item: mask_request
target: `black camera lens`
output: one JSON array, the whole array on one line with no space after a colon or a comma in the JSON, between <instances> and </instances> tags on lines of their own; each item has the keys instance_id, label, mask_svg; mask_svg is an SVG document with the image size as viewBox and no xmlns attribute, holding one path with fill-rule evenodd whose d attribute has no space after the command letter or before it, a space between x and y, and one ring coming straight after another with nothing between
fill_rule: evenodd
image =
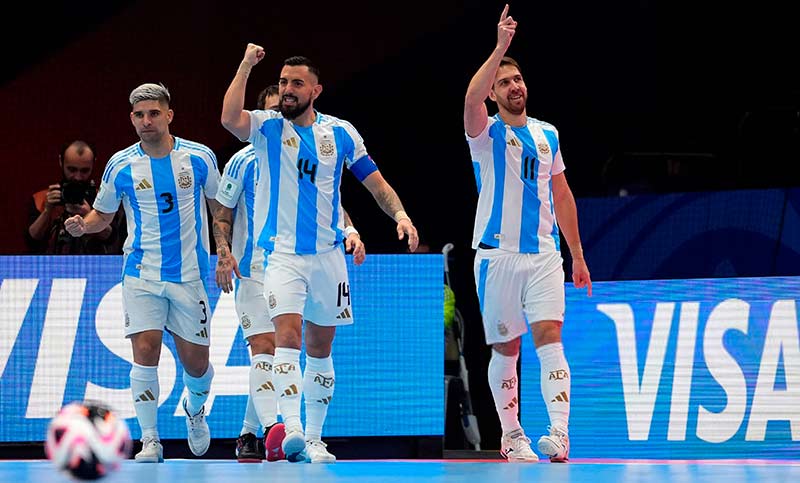
<instances>
[{"instance_id":1,"label":"black camera lens","mask_svg":"<svg viewBox=\"0 0 800 483\"><path fill-rule=\"evenodd\" d=\"M62 200L64 204L82 204L86 200L94 197L94 189L91 183L83 181L65 181L61 183Z\"/></svg>"}]
</instances>

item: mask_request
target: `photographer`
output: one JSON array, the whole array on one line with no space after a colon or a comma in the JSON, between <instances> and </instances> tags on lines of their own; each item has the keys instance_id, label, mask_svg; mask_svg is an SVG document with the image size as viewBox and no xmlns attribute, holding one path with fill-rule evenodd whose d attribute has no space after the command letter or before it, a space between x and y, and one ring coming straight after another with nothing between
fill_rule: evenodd
<instances>
[{"instance_id":1,"label":"photographer","mask_svg":"<svg viewBox=\"0 0 800 483\"><path fill-rule=\"evenodd\" d=\"M64 220L75 214L87 215L91 209L91 205L97 193L94 182L91 178L95 159L95 151L87 142L76 140L64 145L60 150L59 161L62 172L62 180L57 184L51 184L47 189L39 191L32 196L29 212L30 223L25 236L30 253L45 254L112 254L121 253L120 241L126 237L119 237L119 230L124 229L122 217L119 213L112 224L99 233L73 238L64 230Z\"/></svg>"}]
</instances>

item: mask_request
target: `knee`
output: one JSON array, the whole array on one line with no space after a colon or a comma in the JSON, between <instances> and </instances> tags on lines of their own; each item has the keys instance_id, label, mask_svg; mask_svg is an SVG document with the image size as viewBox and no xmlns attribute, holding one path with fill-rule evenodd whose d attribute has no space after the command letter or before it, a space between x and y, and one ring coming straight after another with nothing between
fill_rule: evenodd
<instances>
[{"instance_id":1,"label":"knee","mask_svg":"<svg viewBox=\"0 0 800 483\"><path fill-rule=\"evenodd\" d=\"M309 356L317 358L323 358L327 357L331 354L332 344L335 334L335 327L320 326L308 321L306 324L306 351Z\"/></svg>"},{"instance_id":2,"label":"knee","mask_svg":"<svg viewBox=\"0 0 800 483\"><path fill-rule=\"evenodd\" d=\"M518 337L510 341L499 343L492 344L493 350L505 356L510 357L515 356L519 353L520 345L520 338Z\"/></svg>"},{"instance_id":3,"label":"knee","mask_svg":"<svg viewBox=\"0 0 800 483\"><path fill-rule=\"evenodd\" d=\"M331 354L332 346L331 342L325 343L319 341L313 342L307 341L306 346L306 351L307 355L317 358L323 358L327 357Z\"/></svg>"},{"instance_id":4,"label":"knee","mask_svg":"<svg viewBox=\"0 0 800 483\"><path fill-rule=\"evenodd\" d=\"M139 338L133 341L132 348L135 363L145 366L157 366L160 358L161 345L161 341L155 341L144 338Z\"/></svg>"},{"instance_id":5,"label":"knee","mask_svg":"<svg viewBox=\"0 0 800 483\"><path fill-rule=\"evenodd\" d=\"M266 354L274 355L275 347L275 337L274 333L256 334L247 339L250 345L251 355Z\"/></svg>"},{"instance_id":6,"label":"knee","mask_svg":"<svg viewBox=\"0 0 800 483\"><path fill-rule=\"evenodd\" d=\"M275 327L275 346L296 349L301 349L302 339L302 318L297 314L285 314L273 318L273 323Z\"/></svg>"},{"instance_id":7,"label":"knee","mask_svg":"<svg viewBox=\"0 0 800 483\"><path fill-rule=\"evenodd\" d=\"M209 354L208 347L204 346L198 346L196 349L187 351L184 355L183 360L180 361L184 367L185 372L191 376L197 378L204 376L209 368Z\"/></svg>"},{"instance_id":8,"label":"knee","mask_svg":"<svg viewBox=\"0 0 800 483\"><path fill-rule=\"evenodd\" d=\"M205 375L208 370L209 362L207 358L204 360L200 358L192 358L184 362L182 361L186 373L195 378L199 378Z\"/></svg>"},{"instance_id":9,"label":"knee","mask_svg":"<svg viewBox=\"0 0 800 483\"><path fill-rule=\"evenodd\" d=\"M534 346L537 348L549 344L561 342L561 330L563 323L559 321L542 321L532 324L532 330L534 342Z\"/></svg>"}]
</instances>

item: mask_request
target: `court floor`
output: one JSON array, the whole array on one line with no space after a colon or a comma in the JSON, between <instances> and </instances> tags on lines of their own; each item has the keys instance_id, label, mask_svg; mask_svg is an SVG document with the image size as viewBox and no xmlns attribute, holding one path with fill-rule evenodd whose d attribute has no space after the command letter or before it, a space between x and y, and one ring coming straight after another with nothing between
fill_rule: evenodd
<instances>
[{"instance_id":1,"label":"court floor","mask_svg":"<svg viewBox=\"0 0 800 483\"><path fill-rule=\"evenodd\" d=\"M732 483L760 481L780 482L800 481L800 462L792 461L709 460L703 461L664 461L578 460L565 464L552 464L545 462L534 464L513 464L501 461L488 460L358 460L342 461L332 464L293 464L286 462L251 464L241 464L233 460L200 460L168 459L164 464L137 464L130 460L124 462L117 471L100 480L104 483L176 483L182 481L197 483L241 483L273 481L280 483L406 483L410 482L451 483L510 483L539 481L558 483L581 482L603 483L656 482L693 482L706 481ZM47 460L0 460L0 483L68 482L69 478L57 472Z\"/></svg>"}]
</instances>

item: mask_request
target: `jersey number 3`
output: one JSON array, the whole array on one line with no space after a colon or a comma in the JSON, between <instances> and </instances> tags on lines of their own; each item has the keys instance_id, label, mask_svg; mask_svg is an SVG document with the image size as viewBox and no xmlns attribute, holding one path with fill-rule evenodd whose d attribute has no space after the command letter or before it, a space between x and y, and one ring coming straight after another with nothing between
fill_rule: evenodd
<instances>
[{"instance_id":1,"label":"jersey number 3","mask_svg":"<svg viewBox=\"0 0 800 483\"><path fill-rule=\"evenodd\" d=\"M169 192L165 192L158 195L163 198L165 203L168 205L160 211L163 213L167 213L171 212L174 207L173 195Z\"/></svg>"}]
</instances>

